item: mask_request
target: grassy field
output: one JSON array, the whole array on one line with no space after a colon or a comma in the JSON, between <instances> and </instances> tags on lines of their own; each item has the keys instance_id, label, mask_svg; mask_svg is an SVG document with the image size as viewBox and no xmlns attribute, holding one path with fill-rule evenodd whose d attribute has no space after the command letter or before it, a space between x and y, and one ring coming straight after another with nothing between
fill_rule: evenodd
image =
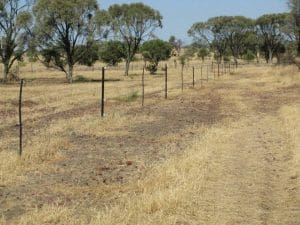
<instances>
[{"instance_id":1,"label":"grassy field","mask_svg":"<svg viewBox=\"0 0 300 225\"><path fill-rule=\"evenodd\" d=\"M227 224L298 225L300 217L300 75L295 67L243 66L214 80L213 72L209 71L209 81L200 82L200 63L196 67L196 87L192 88L192 66L196 62L191 62L184 72L185 87L182 94L180 68L169 68L169 100L164 99L164 77L162 71L155 76L146 75L146 92L145 107L141 107L141 66L136 66L129 77L124 77L122 71L108 69L106 88L106 118L100 119L100 64L94 71L78 67L75 75L85 77L71 85L64 82L64 74L54 71L47 71L39 65L34 65L34 71L28 66L21 69L22 78L26 80L24 91L24 154L22 158L18 158L18 84L0 85L0 224L26 225L37 224L142 225L153 224L172 225ZM204 79L207 71L206 67L202 70Z\"/></svg>"}]
</instances>

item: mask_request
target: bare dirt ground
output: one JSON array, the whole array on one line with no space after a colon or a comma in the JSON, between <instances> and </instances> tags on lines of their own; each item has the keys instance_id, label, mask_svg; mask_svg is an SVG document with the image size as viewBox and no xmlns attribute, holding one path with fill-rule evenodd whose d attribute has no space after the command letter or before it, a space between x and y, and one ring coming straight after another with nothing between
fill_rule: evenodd
<instances>
[{"instance_id":1,"label":"bare dirt ground","mask_svg":"<svg viewBox=\"0 0 300 225\"><path fill-rule=\"evenodd\" d=\"M145 177L149 168L161 164L168 158L179 155L188 148L195 139L204 135L204 131L225 124L229 126L230 133L221 137L216 137L215 143L223 143L225 147L211 149L206 162L204 181L201 188L201 197L197 205L197 216L189 215L187 219L177 219L174 224L229 224L296 225L300 223L300 170L295 160L300 149L293 153L288 146L299 142L298 131L295 131L295 137L287 137L286 130L280 129L283 120L280 114L282 108L292 106L298 108L300 104L300 85L294 83L290 85L262 79L255 72L246 74L238 73L206 85L204 88L186 89L183 94L172 94L168 100L163 100L160 94L153 94L147 97L145 107L141 108L139 102L126 103L110 101L107 114L119 113L117 118L112 117L109 121L120 120L124 122L112 123L106 127L105 135L76 128L81 118L97 115L99 109L96 103L88 106L78 107L62 112L50 114L25 122L25 132L27 137L32 136L53 123L72 119L60 137L69 143L68 147L52 160L45 161L42 166L33 171L26 171L23 175L22 182L0 185L0 214L3 218L3 224L20 224L24 215L47 206L75 207L77 214L83 213L90 208L104 209L109 205L117 204L120 194L128 191L126 186L137 182ZM5 127L0 130L5 138L18 129ZM64 222L49 221L44 224L64 224ZM32 102L27 103L34 107Z\"/></svg>"}]
</instances>

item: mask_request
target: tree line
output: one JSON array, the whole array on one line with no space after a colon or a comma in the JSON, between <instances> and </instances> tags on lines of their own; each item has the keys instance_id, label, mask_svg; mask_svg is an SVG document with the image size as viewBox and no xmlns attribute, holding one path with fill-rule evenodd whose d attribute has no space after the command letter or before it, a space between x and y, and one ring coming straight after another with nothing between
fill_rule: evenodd
<instances>
[{"instance_id":1,"label":"tree line","mask_svg":"<svg viewBox=\"0 0 300 225\"><path fill-rule=\"evenodd\" d=\"M158 63L162 60L167 60L175 51L179 54L183 44L181 40L172 36L168 42L157 39L154 34L155 29L162 28L162 16L160 12L142 3L120 4L111 5L107 10L101 10L97 0L2 0L0 4L0 59L3 66L3 81L6 82L13 66L16 61L22 61L26 57L32 62L39 61L49 68L54 68L65 73L66 79L71 83L73 79L73 71L76 64L92 66L98 59L110 65L114 65L125 60L125 69L124 74L128 75L129 68L137 53L141 53L149 71L153 74L157 71ZM262 54L268 63L275 57L279 63L284 56L294 57L300 50L300 25L297 20L296 5L296 0L289 0L290 13L264 15L255 20L241 16L223 16L211 18L205 22L197 22L188 30L188 35L193 37L194 42L180 59L181 64L184 65L185 59L196 54L203 60L212 52L217 61L227 60L232 57L236 63L241 58L259 58Z\"/></svg>"},{"instance_id":2,"label":"tree line","mask_svg":"<svg viewBox=\"0 0 300 225\"><path fill-rule=\"evenodd\" d=\"M128 75L129 66L138 50L143 42L153 36L155 29L162 27L162 17L160 12L142 3L123 4L121 5L116 4L109 7L107 11L101 10L97 0L38 0L34 1L26 0L3 0L0 4L0 39L1 43L0 50L1 63L3 64L3 81L6 82L14 62L23 60L26 55L33 61L40 60L45 66L57 69L64 72L67 80L71 83L73 80L73 71L76 64L92 65L99 59L114 65L123 58L126 63L125 75ZM155 63L148 53L147 59ZM108 39L112 41L102 41Z\"/></svg>"},{"instance_id":3,"label":"tree line","mask_svg":"<svg viewBox=\"0 0 300 225\"><path fill-rule=\"evenodd\" d=\"M272 63L274 58L277 58L277 63L281 63L283 59L289 62L293 62L300 53L300 29L299 18L296 11L296 0L291 0L288 2L291 12L286 13L266 14L256 19L252 19L241 16L225 16L213 17L204 22L196 22L188 31L189 36L193 38L194 42L189 48L189 51L193 53L198 52L199 56L203 57L209 54L209 52L214 52L214 55L217 61L227 60L232 57L237 66L239 58L251 60L257 59L258 63L262 56L268 63Z\"/></svg>"}]
</instances>

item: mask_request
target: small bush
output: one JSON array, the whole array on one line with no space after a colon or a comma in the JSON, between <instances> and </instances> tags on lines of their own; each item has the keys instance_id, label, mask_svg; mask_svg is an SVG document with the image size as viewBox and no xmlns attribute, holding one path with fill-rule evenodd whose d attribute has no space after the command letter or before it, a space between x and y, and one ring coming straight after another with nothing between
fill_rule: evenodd
<instances>
[{"instance_id":1,"label":"small bush","mask_svg":"<svg viewBox=\"0 0 300 225\"><path fill-rule=\"evenodd\" d=\"M139 95L137 91L135 91L127 95L123 96L117 98L118 101L123 102L133 102L138 99Z\"/></svg>"},{"instance_id":2,"label":"small bush","mask_svg":"<svg viewBox=\"0 0 300 225\"><path fill-rule=\"evenodd\" d=\"M91 80L81 75L77 75L79 76L76 76L74 82L79 82L77 83L86 82L90 82Z\"/></svg>"},{"instance_id":3,"label":"small bush","mask_svg":"<svg viewBox=\"0 0 300 225\"><path fill-rule=\"evenodd\" d=\"M150 72L150 74L154 75L157 71L158 67L157 69L157 64L156 66L153 62L153 65L152 63L146 66L146 70Z\"/></svg>"},{"instance_id":4,"label":"small bush","mask_svg":"<svg viewBox=\"0 0 300 225\"><path fill-rule=\"evenodd\" d=\"M230 56L224 56L223 60L225 61L223 62L230 62L231 60Z\"/></svg>"},{"instance_id":5,"label":"small bush","mask_svg":"<svg viewBox=\"0 0 300 225\"><path fill-rule=\"evenodd\" d=\"M247 61L253 61L256 57L254 53L250 51L248 51L243 55L243 59Z\"/></svg>"}]
</instances>

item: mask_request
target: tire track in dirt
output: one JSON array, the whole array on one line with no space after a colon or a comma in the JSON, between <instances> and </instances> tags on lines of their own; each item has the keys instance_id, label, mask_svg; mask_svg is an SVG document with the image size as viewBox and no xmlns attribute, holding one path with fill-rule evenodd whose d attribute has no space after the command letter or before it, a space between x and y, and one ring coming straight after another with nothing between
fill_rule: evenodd
<instances>
[{"instance_id":1,"label":"tire track in dirt","mask_svg":"<svg viewBox=\"0 0 300 225\"><path fill-rule=\"evenodd\" d=\"M242 224L255 225L259 224L264 225L297 225L300 220L300 201L299 180L293 176L296 167L293 163L293 154L288 147L290 142L284 131L280 130L276 130L269 126L270 122L279 126L281 125L281 121L277 118L268 119L254 116L246 121L242 127L238 123L234 129L235 131L231 134L228 140L226 149L221 148L212 152L208 168L204 196L203 200L208 203L204 207L209 214L207 224Z\"/></svg>"}]
</instances>

